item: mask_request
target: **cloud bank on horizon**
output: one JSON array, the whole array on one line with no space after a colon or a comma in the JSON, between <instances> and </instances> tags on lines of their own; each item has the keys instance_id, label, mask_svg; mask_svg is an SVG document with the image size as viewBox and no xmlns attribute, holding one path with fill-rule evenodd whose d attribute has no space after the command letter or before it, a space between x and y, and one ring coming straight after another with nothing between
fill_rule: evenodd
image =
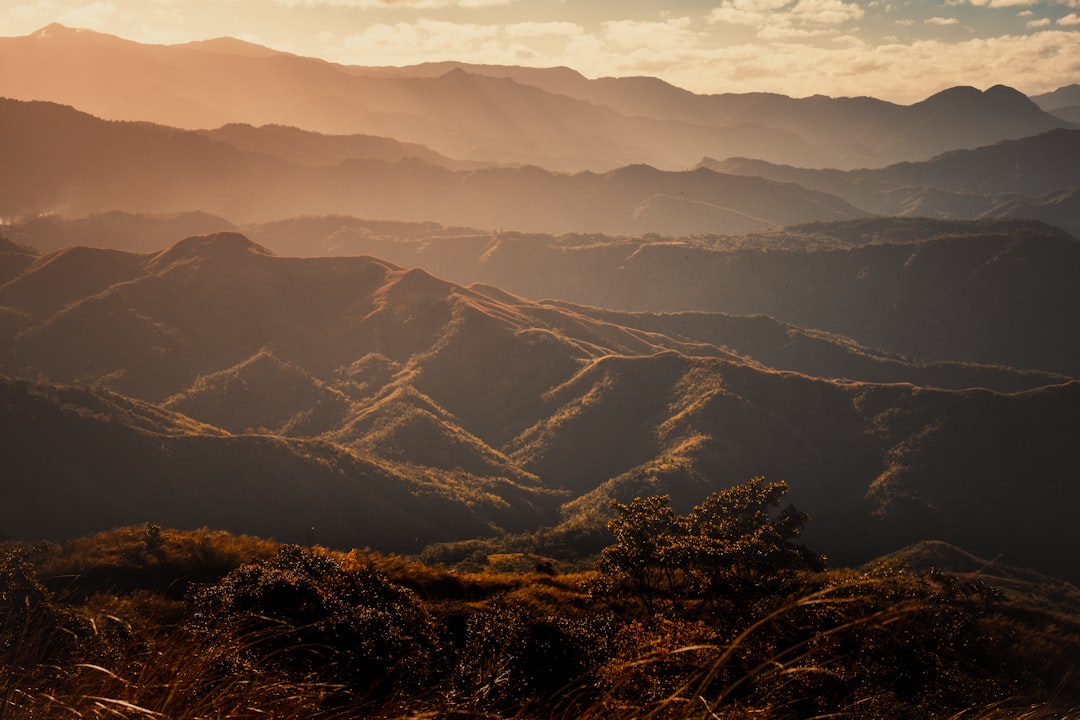
<instances>
[{"instance_id":1,"label":"cloud bank on horizon","mask_svg":"<svg viewBox=\"0 0 1080 720\"><path fill-rule=\"evenodd\" d=\"M106 32L142 42L171 43L229 35L286 51L353 65L405 65L442 60L536 66L569 66L590 77L652 75L693 91L711 93L765 91L791 95L874 96L906 104L953 85L984 87L1002 82L1032 95L1080 81L1080 0L668 0L587 1L583 0L12 0L0 0L0 35L28 34L51 22Z\"/></svg>"}]
</instances>

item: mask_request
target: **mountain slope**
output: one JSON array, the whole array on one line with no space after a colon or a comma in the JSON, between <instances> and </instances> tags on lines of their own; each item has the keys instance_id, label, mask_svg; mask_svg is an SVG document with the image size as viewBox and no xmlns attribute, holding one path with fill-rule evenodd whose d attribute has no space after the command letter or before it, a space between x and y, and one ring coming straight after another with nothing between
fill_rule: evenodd
<instances>
[{"instance_id":1,"label":"mountain slope","mask_svg":"<svg viewBox=\"0 0 1080 720\"><path fill-rule=\"evenodd\" d=\"M414 468L361 456L324 442L291 440L267 435L232 436L179 415L107 392L0 379L0 444L7 468L0 483L6 500L0 510L0 533L28 539L68 537L118 525L155 522L175 527L194 528L208 525L241 533L257 533L300 543L317 527L320 541L347 546L371 546L416 551L418 538L487 535L501 516L510 528L530 527L543 518L544 494L503 481L463 480L430 468L419 474ZM64 454L55 453L56 442L63 442Z\"/></svg>"}]
</instances>

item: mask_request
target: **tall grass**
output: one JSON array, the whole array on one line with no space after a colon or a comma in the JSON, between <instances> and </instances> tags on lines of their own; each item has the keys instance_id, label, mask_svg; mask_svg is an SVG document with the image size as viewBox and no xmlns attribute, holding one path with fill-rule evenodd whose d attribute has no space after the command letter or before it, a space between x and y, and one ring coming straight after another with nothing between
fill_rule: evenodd
<instances>
[{"instance_id":1,"label":"tall grass","mask_svg":"<svg viewBox=\"0 0 1080 720\"><path fill-rule=\"evenodd\" d=\"M650 615L614 596L601 606L582 584L590 576L464 575L419 565L410 559L310 549L269 557L274 544L203 533L150 532L138 527L52 548L0 552L0 720L125 718L139 720L422 718L644 720L787 720L817 718L939 718L943 720L1075 720L1080 717L1080 685L1073 669L1080 650L1080 618L1067 612L1066 592L1041 608L1030 585L1013 597L1007 585L943 574L828 572L807 573L734 603L711 603L718 614ZM358 651L314 624L310 607L296 613L248 611L215 623L199 617L198 588L228 592L255 567L290 572L285 579L303 581L298 567L282 565L281 557L298 559L321 572L309 578L322 591L378 574L396 587L410 585L432 644L379 672L379 687L344 666ZM34 574L77 569L95 580L67 583L78 593L51 592ZM335 612L373 613L373 596L354 595L356 599L330 598ZM167 572L209 578L177 598ZM388 632L382 623L352 627Z\"/></svg>"}]
</instances>

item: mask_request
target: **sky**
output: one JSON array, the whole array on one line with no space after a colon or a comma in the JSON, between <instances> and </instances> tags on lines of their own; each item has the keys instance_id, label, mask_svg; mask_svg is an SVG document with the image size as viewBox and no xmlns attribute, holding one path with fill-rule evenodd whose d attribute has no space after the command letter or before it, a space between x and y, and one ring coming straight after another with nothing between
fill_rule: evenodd
<instances>
[{"instance_id":1,"label":"sky","mask_svg":"<svg viewBox=\"0 0 1080 720\"><path fill-rule=\"evenodd\" d=\"M105 32L141 42L168 44L230 35L281 50L352 65L409 65L428 61L455 60L475 63L572 67L588 77L650 75L700 93L768 91L790 95L871 96L902 103L915 102L952 85L1008 85L1033 95L1080 81L1080 0L591 0L49 0L0 0L0 36L27 35L52 22Z\"/></svg>"}]
</instances>

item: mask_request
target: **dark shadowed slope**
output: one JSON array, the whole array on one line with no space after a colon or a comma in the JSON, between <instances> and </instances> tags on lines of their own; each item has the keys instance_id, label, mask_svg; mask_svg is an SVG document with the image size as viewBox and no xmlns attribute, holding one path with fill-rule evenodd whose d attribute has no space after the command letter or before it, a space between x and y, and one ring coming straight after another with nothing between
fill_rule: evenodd
<instances>
[{"instance_id":1,"label":"dark shadowed slope","mask_svg":"<svg viewBox=\"0 0 1080 720\"><path fill-rule=\"evenodd\" d=\"M38 255L38 251L34 248L19 244L0 234L0 284L4 283L18 275L34 262Z\"/></svg>"},{"instance_id":2,"label":"dark shadowed slope","mask_svg":"<svg viewBox=\"0 0 1080 720\"><path fill-rule=\"evenodd\" d=\"M320 541L342 546L367 546L414 551L434 537L449 539L490 534L501 517L507 529L528 527L543 519L544 493L499 479L463 478L429 468L419 473L413 466L378 460L320 441L301 441L266 435L234 436L158 407L103 391L38 384L2 379L0 385L0 445L5 462L2 486L5 501L0 509L0 534L28 539L67 537L124 524L154 522L180 528L212 527L276 537L280 541L304 542L315 527Z\"/></svg>"},{"instance_id":3,"label":"dark shadowed slope","mask_svg":"<svg viewBox=\"0 0 1080 720\"><path fill-rule=\"evenodd\" d=\"M1079 452L1068 436L1077 431L1076 407L1080 383L1049 387L1009 396L982 391L939 391L910 386L827 382L792 373L779 374L718 360L693 360L668 354L651 358L608 358L595 363L552 396L551 420L520 436L513 456L544 477L563 477L583 494L564 508L567 529L587 525L615 498L625 503L635 497L668 492L684 511L708 487L732 484L754 472L791 482L791 501L815 517L806 540L841 564L924 538L944 538L979 553L1077 578L1080 568L1069 549L1071 528L1038 518L1055 497L1078 500L1074 472ZM609 431L619 436L624 453L606 454Z\"/></svg>"}]
</instances>

